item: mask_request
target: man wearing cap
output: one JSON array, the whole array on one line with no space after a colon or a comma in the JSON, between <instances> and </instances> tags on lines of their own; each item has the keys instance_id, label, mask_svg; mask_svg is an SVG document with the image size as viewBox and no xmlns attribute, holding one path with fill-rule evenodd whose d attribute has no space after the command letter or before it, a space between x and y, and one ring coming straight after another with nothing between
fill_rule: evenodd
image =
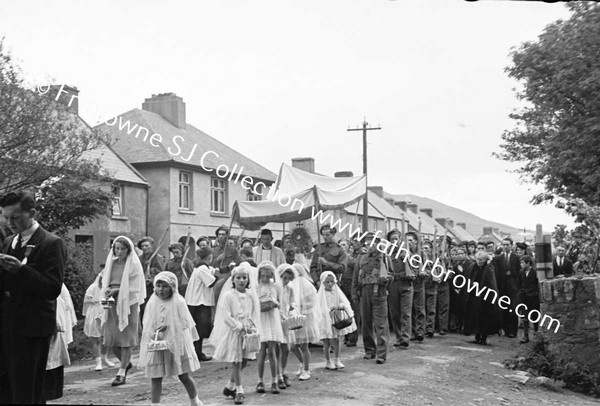
<instances>
[{"instance_id":1,"label":"man wearing cap","mask_svg":"<svg viewBox=\"0 0 600 406\"><path fill-rule=\"evenodd\" d=\"M185 250L182 243L172 243L168 248L174 257L168 261L165 267L165 271L173 272L178 277L178 291L184 298L186 291L188 282L194 270L193 262L189 259L183 257Z\"/></svg>"},{"instance_id":2,"label":"man wearing cap","mask_svg":"<svg viewBox=\"0 0 600 406\"><path fill-rule=\"evenodd\" d=\"M222 287L231 274L232 267L239 265L242 261L238 251L235 247L228 246L229 228L223 225L218 227L215 233L217 240L217 246L213 248L213 255L214 257L212 265L216 270L215 275L218 279L213 289L215 297L215 309Z\"/></svg>"},{"instance_id":3,"label":"man wearing cap","mask_svg":"<svg viewBox=\"0 0 600 406\"><path fill-rule=\"evenodd\" d=\"M404 261L404 256L408 254L407 249L401 240L401 232L395 228L387 234L387 240L391 242L395 248L390 252L391 261L392 263L393 281L390 285L390 289L388 301L393 329L396 339L394 346L407 348L409 344L411 332L413 293L413 282L415 275L410 267ZM403 247L403 250L399 249Z\"/></svg>"},{"instance_id":4,"label":"man wearing cap","mask_svg":"<svg viewBox=\"0 0 600 406\"><path fill-rule=\"evenodd\" d=\"M142 251L142 255L139 257L145 277L147 294L144 304L140 306L140 320L142 321L146 304L154 292L154 286L153 282L156 275L164 270L166 259L158 253L154 254L155 248L155 242L153 238L149 236L145 236L137 243L137 247Z\"/></svg>"},{"instance_id":5,"label":"man wearing cap","mask_svg":"<svg viewBox=\"0 0 600 406\"><path fill-rule=\"evenodd\" d=\"M387 344L389 340L388 307L388 286L394 276L391 264L387 255L377 249L377 241L374 234L370 232L365 235L364 239L368 252L358 257L353 274L352 297L354 301L360 300L360 305L362 324L363 343L365 351L365 359L376 359L377 364L385 363L387 356Z\"/></svg>"},{"instance_id":6,"label":"man wearing cap","mask_svg":"<svg viewBox=\"0 0 600 406\"><path fill-rule=\"evenodd\" d=\"M280 265L286 263L285 255L281 249L272 245L273 236L271 229L262 229L260 237L260 245L254 248L254 262L258 264L264 261L271 261L276 268Z\"/></svg>"},{"instance_id":7,"label":"man wearing cap","mask_svg":"<svg viewBox=\"0 0 600 406\"><path fill-rule=\"evenodd\" d=\"M334 238L337 230L327 225L323 225L320 229L320 234L322 235L324 242L317 246L311 261L310 270L311 276L318 288L320 281L320 274L325 271L330 271L334 273L339 281L347 266L348 256L346 252L340 245L335 242Z\"/></svg>"},{"instance_id":8,"label":"man wearing cap","mask_svg":"<svg viewBox=\"0 0 600 406\"><path fill-rule=\"evenodd\" d=\"M426 318L425 301L425 286L426 274L422 273L418 267L412 267L410 258L405 265L411 268L411 270L416 277L413 283L412 323L412 331L411 340L423 341L425 333ZM410 257L415 257L421 258L418 252L418 237L416 233L411 232L407 232L407 237L410 253ZM415 260L415 263L420 262Z\"/></svg>"}]
</instances>

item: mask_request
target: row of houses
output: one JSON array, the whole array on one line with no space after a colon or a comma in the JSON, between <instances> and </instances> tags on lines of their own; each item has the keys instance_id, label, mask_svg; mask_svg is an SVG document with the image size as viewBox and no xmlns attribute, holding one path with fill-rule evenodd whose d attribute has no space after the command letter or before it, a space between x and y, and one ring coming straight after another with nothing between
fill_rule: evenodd
<instances>
[{"instance_id":1,"label":"row of houses","mask_svg":"<svg viewBox=\"0 0 600 406\"><path fill-rule=\"evenodd\" d=\"M171 92L151 96L144 101L141 108L134 108L93 128L106 133L115 142L89 153L87 157L100 159L103 166L115 180L114 190L115 200L111 218L100 218L77 230L71 231L75 242L87 242L93 247L94 263L98 266L105 260L113 240L117 235L126 235L136 241L146 234L158 239L165 233L165 240L160 253L168 257L167 247L170 242L179 240L190 234L194 240L200 236L214 237L214 230L221 224L230 224L233 203L237 200L262 200L262 190L271 186L276 179L276 174L244 155L186 122L186 106L182 99ZM411 231L420 230L422 234L429 237L446 234L458 241L478 240L466 230L466 223L455 224L451 219L435 218L431 209L421 208L414 204L385 197L383 187L373 186L368 189L369 215L369 229L386 232L394 228L401 229L403 218ZM333 211L332 216L355 226L361 225L363 209L361 201L342 210ZM268 224L278 239L298 225L306 226L315 236L317 226L313 220L302 223ZM223 175L224 167L230 169L235 162L239 175L252 177L257 187L250 188ZM315 163L313 158L294 158L291 165L314 174ZM480 240L499 242L503 237L498 231L490 229L483 232ZM63 90L72 95L71 99L79 97L78 89L64 85ZM233 224L232 234L255 237ZM334 176L352 176L351 172L337 172ZM77 115L78 102L69 107ZM348 237L347 229L339 235Z\"/></svg>"}]
</instances>

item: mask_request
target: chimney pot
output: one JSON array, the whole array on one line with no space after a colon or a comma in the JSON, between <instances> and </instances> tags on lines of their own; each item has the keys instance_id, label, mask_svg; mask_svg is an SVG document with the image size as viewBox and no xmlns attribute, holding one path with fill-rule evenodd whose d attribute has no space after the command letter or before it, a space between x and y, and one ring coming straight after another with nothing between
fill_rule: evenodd
<instances>
[{"instance_id":1,"label":"chimney pot","mask_svg":"<svg viewBox=\"0 0 600 406\"><path fill-rule=\"evenodd\" d=\"M466 229L466 223L457 223L457 226L463 228L465 231Z\"/></svg>"},{"instance_id":2,"label":"chimney pot","mask_svg":"<svg viewBox=\"0 0 600 406\"><path fill-rule=\"evenodd\" d=\"M368 186L367 190L371 191L381 198L385 197L384 196L383 187L381 186Z\"/></svg>"},{"instance_id":3,"label":"chimney pot","mask_svg":"<svg viewBox=\"0 0 600 406\"><path fill-rule=\"evenodd\" d=\"M405 201L397 201L399 202L395 202L395 206L396 205L403 211L407 211L407 202Z\"/></svg>"},{"instance_id":4,"label":"chimney pot","mask_svg":"<svg viewBox=\"0 0 600 406\"><path fill-rule=\"evenodd\" d=\"M410 210L415 214L418 214L419 210L418 209L418 205L416 204L408 204L407 207Z\"/></svg>"},{"instance_id":5,"label":"chimney pot","mask_svg":"<svg viewBox=\"0 0 600 406\"><path fill-rule=\"evenodd\" d=\"M447 222L448 226L453 228L454 226L454 221L451 219L447 219Z\"/></svg>"},{"instance_id":6,"label":"chimney pot","mask_svg":"<svg viewBox=\"0 0 600 406\"><path fill-rule=\"evenodd\" d=\"M300 157L296 158L292 158L292 166L310 173L315 173L315 164L314 166L315 161L314 158L310 157Z\"/></svg>"},{"instance_id":7,"label":"chimney pot","mask_svg":"<svg viewBox=\"0 0 600 406\"><path fill-rule=\"evenodd\" d=\"M339 178L348 177L352 177L354 176L352 171L339 171L334 173L334 177Z\"/></svg>"},{"instance_id":8,"label":"chimney pot","mask_svg":"<svg viewBox=\"0 0 600 406\"><path fill-rule=\"evenodd\" d=\"M430 217L433 218L433 213L432 209L428 208L424 208L426 209L421 209L420 211L426 214Z\"/></svg>"},{"instance_id":9,"label":"chimney pot","mask_svg":"<svg viewBox=\"0 0 600 406\"><path fill-rule=\"evenodd\" d=\"M53 95L53 99L59 103L67 107L70 112L78 116L78 99L79 91L76 87L64 84L62 85L51 85L49 94Z\"/></svg>"},{"instance_id":10,"label":"chimney pot","mask_svg":"<svg viewBox=\"0 0 600 406\"><path fill-rule=\"evenodd\" d=\"M443 227L445 228L446 226L446 219L444 218L436 218L435 220Z\"/></svg>"},{"instance_id":11,"label":"chimney pot","mask_svg":"<svg viewBox=\"0 0 600 406\"><path fill-rule=\"evenodd\" d=\"M151 98L147 98L142 105L143 110L155 113L161 115L166 120L178 128L186 128L186 113L185 104L182 98L175 95L175 93L169 92L170 93L153 94Z\"/></svg>"}]
</instances>

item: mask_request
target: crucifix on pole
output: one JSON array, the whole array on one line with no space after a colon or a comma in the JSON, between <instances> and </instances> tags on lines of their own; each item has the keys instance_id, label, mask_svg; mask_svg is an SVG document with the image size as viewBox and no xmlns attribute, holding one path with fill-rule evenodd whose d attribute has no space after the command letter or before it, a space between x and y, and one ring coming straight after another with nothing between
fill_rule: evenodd
<instances>
[{"instance_id":1,"label":"crucifix on pole","mask_svg":"<svg viewBox=\"0 0 600 406\"><path fill-rule=\"evenodd\" d=\"M365 180L366 188L364 197L363 202L363 208L362 231L364 232L368 230L368 199L367 166L367 131L374 130L381 130L381 127L368 127L368 124L365 119L362 124L362 128L358 127L353 129L348 128L347 132L348 131L363 131L363 173L365 176Z\"/></svg>"}]
</instances>

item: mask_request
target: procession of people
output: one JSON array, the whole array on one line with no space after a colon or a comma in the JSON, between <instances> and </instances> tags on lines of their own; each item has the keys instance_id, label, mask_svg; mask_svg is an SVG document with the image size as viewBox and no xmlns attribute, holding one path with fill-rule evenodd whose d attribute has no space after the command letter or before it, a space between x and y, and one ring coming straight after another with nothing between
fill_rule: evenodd
<instances>
[{"instance_id":1,"label":"procession of people","mask_svg":"<svg viewBox=\"0 0 600 406\"><path fill-rule=\"evenodd\" d=\"M336 228L325 224L318 229L322 244L298 244L288 235L275 242L271 229L262 229L256 239L234 237L226 225L215 229L214 247L211 238L200 236L195 250L189 238L169 244L170 260L158 254L162 241L157 244L152 236L142 237L136 244L126 236L116 236L102 269L88 289L84 298L85 333L93 342L97 370L115 366L109 358L112 352L120 364L111 386L125 385L129 371L136 366L150 379L152 404L160 403L163 377L177 376L188 393L191 405L201 405L192 374L205 362L231 362L232 376L224 384L223 395L242 405L246 397L241 375L248 362L258 362L256 392L278 394L295 383L290 377L290 352L298 359L297 381L311 380L311 346L322 346L326 370L344 369L342 346L355 347L361 338L365 359L384 364L392 347L405 350L435 336L454 333L474 336L474 343L485 346L490 335L505 333L508 338L516 337L519 323L514 308L522 302L530 309L539 309L538 285L533 259L526 245L505 238L498 248L494 243L469 241L458 243L449 238L425 238L419 232L391 230L384 241L396 247L385 253L376 248L383 240L370 231L360 240L336 239ZM63 284L65 256L62 240L42 229L36 220L32 195L21 192L4 195L0 200L2 212L14 234L3 241L0 262L0 287L1 297L0 400L4 403L40 403L62 396L63 367L70 361L59 361L69 341L70 329L74 324L66 312L70 298ZM457 288L452 279L460 277L511 298L511 306L504 310L472 291ZM522 343L529 342L529 322L524 318ZM426 264L417 268L410 257L418 254ZM568 263L559 255L555 264L568 272ZM435 272L436 264L442 264L448 278ZM265 360L269 365L269 381L265 375ZM214 348L212 355L205 347L206 341ZM138 360L133 355L139 347Z\"/></svg>"}]
</instances>

